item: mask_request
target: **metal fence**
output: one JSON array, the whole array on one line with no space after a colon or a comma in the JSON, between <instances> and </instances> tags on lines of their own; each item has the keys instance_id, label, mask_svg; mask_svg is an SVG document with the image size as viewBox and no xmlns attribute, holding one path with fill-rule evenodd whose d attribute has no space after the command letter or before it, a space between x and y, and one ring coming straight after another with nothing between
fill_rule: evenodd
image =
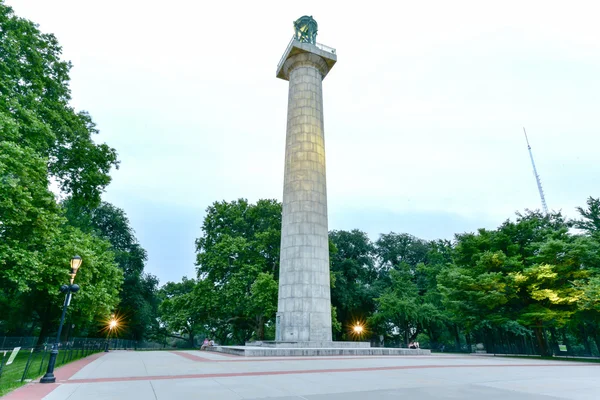
<instances>
[{"instance_id":1,"label":"metal fence","mask_svg":"<svg viewBox=\"0 0 600 400\"><path fill-rule=\"evenodd\" d=\"M38 344L38 338L28 337L0 337L0 387L0 396L24 383L38 378L46 372L52 348L51 342ZM59 344L59 353L54 366L58 367L67 363L101 351L105 349L106 340L102 339L76 338Z\"/></svg>"},{"instance_id":2,"label":"metal fence","mask_svg":"<svg viewBox=\"0 0 600 400\"><path fill-rule=\"evenodd\" d=\"M113 338L107 341L109 350L157 350L169 348L174 347L165 343L160 343L145 341L139 341Z\"/></svg>"},{"instance_id":3,"label":"metal fence","mask_svg":"<svg viewBox=\"0 0 600 400\"><path fill-rule=\"evenodd\" d=\"M40 340L36 337L14 337L0 336L0 396L1 396L27 382L37 379L46 373L54 339ZM68 363L105 350L156 350L173 347L173 345L144 341L138 341L113 338L73 338L68 341L62 342L58 346L59 352L55 363L56 368Z\"/></svg>"},{"instance_id":4,"label":"metal fence","mask_svg":"<svg viewBox=\"0 0 600 400\"><path fill-rule=\"evenodd\" d=\"M30 348L35 347L38 341L38 337L9 337L3 336L5 337L0 337L0 351L11 350L16 347L26 348Z\"/></svg>"}]
</instances>

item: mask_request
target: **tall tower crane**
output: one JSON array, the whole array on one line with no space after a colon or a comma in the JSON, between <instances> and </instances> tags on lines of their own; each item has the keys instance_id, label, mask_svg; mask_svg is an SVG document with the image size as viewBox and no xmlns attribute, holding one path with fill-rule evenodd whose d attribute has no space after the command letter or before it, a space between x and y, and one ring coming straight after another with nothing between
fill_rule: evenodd
<instances>
[{"instance_id":1,"label":"tall tower crane","mask_svg":"<svg viewBox=\"0 0 600 400\"><path fill-rule=\"evenodd\" d=\"M543 210L546 215L548 214L548 210L540 178L537 172L537 171L531 149L526 132L524 126L523 128L524 132L530 157L533 169L534 174L536 181L538 189L542 204Z\"/></svg>"}]
</instances>

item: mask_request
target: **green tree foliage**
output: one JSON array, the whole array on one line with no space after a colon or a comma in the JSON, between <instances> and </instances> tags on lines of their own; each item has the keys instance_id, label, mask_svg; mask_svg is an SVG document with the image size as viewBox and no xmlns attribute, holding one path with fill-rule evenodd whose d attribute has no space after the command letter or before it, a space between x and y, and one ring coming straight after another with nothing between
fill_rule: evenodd
<instances>
[{"instance_id":1,"label":"green tree foliage","mask_svg":"<svg viewBox=\"0 0 600 400\"><path fill-rule=\"evenodd\" d=\"M196 301L196 280L183 277L182 282L177 283L169 282L160 289L160 296L162 300L159 308L161 321L166 327L167 335L178 338L186 338L190 347L194 347L194 339L199 330L202 320L202 314L199 306L205 305Z\"/></svg>"},{"instance_id":2,"label":"green tree foliage","mask_svg":"<svg viewBox=\"0 0 600 400\"><path fill-rule=\"evenodd\" d=\"M83 207L93 207L100 203L100 194L110 181L109 170L117 165L116 152L105 144L96 144L92 138L97 132L89 115L84 112L75 112L70 105L69 72L71 65L60 59L61 49L54 35L41 33L35 24L14 15L12 9L0 1L0 331L6 334L47 336L55 329L64 297L58 290L60 285L68 282L69 260L75 254L81 255L85 262L76 279L82 288L71 304L69 317L83 332L91 326L94 319L109 312L116 304L123 276L117 268L108 242L67 223L62 209L49 189L51 183L57 183L63 192Z\"/></svg>"},{"instance_id":3,"label":"green tree foliage","mask_svg":"<svg viewBox=\"0 0 600 400\"><path fill-rule=\"evenodd\" d=\"M0 286L7 295L27 291L29 287L42 281L41 273L44 268L43 255L48 248L48 244L60 231L61 220L58 207L52 194L47 188L45 161L31 150L10 142L0 142L0 266Z\"/></svg>"},{"instance_id":4,"label":"green tree foliage","mask_svg":"<svg viewBox=\"0 0 600 400\"><path fill-rule=\"evenodd\" d=\"M600 315L600 263L588 260L586 265L590 266L590 279L577 282L578 287L583 293L581 301L578 303L579 309L579 313L577 314L579 334L584 337L588 335L592 337L596 345L596 348L600 350ZM589 197L587 201L587 209L580 207L577 208L581 216L580 220L575 221L575 226L585 232L585 237L591 239L596 246L600 245L600 198ZM590 343L583 342L586 350L591 349ZM595 251L590 253L597 256L600 254L597 246Z\"/></svg>"},{"instance_id":5,"label":"green tree foliage","mask_svg":"<svg viewBox=\"0 0 600 400\"><path fill-rule=\"evenodd\" d=\"M369 319L376 332L384 334L395 332L402 338L402 342L406 345L420 334L426 332L436 342L439 335L440 326L444 320L443 312L437 307L439 300L435 283L435 267L430 265L430 257L440 263L444 260L443 253L438 254L443 248L442 244L428 242L408 234L398 234L392 233L382 235L375 245L379 263L379 274L376 288L379 293L375 299L376 305L376 313Z\"/></svg>"},{"instance_id":6,"label":"green tree foliage","mask_svg":"<svg viewBox=\"0 0 600 400\"><path fill-rule=\"evenodd\" d=\"M99 203L101 192L110 181L109 170L117 165L116 152L105 144L96 145L91 136L98 133L89 115L84 112L76 113L70 105L69 72L72 64L61 60L61 48L53 34L42 34L32 22L16 17L9 7L0 2L0 129L3 141L13 142L30 149L47 162L49 176L57 180L64 192L70 194L75 201L93 205Z\"/></svg>"},{"instance_id":7,"label":"green tree foliage","mask_svg":"<svg viewBox=\"0 0 600 400\"><path fill-rule=\"evenodd\" d=\"M495 231L481 230L476 234L458 235L455 250L455 263L438 277L446 306L458 316L467 332L479 332L488 342L488 346L493 346L490 340L499 333L506 340L519 341L518 337L530 332L534 333L539 353L551 354L544 332L564 328L572 319L582 294L574 282L589 279L592 267L598 263L597 248L589 239L567 233L570 225L559 212L546 216L536 212L528 212L518 216L515 222L507 221Z\"/></svg>"},{"instance_id":8,"label":"green tree foliage","mask_svg":"<svg viewBox=\"0 0 600 400\"><path fill-rule=\"evenodd\" d=\"M375 248L366 234L358 230L348 231L333 231L328 235L333 248L330 252L330 259L332 279L331 292L332 304L336 311L336 316L339 321L338 340L344 338L342 327L348 328L356 322L363 321L375 310L374 298L377 296L373 286L377 278L374 256Z\"/></svg>"},{"instance_id":9,"label":"green tree foliage","mask_svg":"<svg viewBox=\"0 0 600 400\"><path fill-rule=\"evenodd\" d=\"M158 306L160 301L158 297L158 279L153 275L144 273L144 267L147 260L147 254L137 241L135 234L124 211L109 203L103 202L95 208L82 207L71 199L63 202L67 218L72 225L98 237L108 241L116 262L123 273L124 279L122 289L120 293L120 301L116 311L123 321L124 328L120 336L137 340L141 340L150 335L158 328Z\"/></svg>"},{"instance_id":10,"label":"green tree foliage","mask_svg":"<svg viewBox=\"0 0 600 400\"><path fill-rule=\"evenodd\" d=\"M360 338L376 341L384 335L387 344L406 346L410 341L418 340L434 349L447 348L468 352L471 344L483 343L488 351L548 354L560 352L559 343L567 344L572 354L597 354L599 344L600 243L595 222L598 218L597 200L588 199L588 209L580 209L581 221L569 221L558 212L549 215L528 211L492 230L482 228L475 233L458 234L453 241L442 240L426 241L405 233L388 233L373 242L360 230L330 232L331 287L333 332L338 340L355 339L345 331L356 322L367 320L367 335ZM215 203L208 210L203 226L203 234L197 241L198 281L184 281L191 286L182 294L174 293L160 309L170 333L180 333L188 337L204 333L224 343L242 343L247 339L273 338L273 318L276 310L280 217L281 209L279 203L263 200L253 205L244 200ZM578 227L584 234L573 231L572 226Z\"/></svg>"},{"instance_id":11,"label":"green tree foliage","mask_svg":"<svg viewBox=\"0 0 600 400\"><path fill-rule=\"evenodd\" d=\"M576 207L581 216L581 220L575 221L575 226L580 229L584 230L587 234L594 237L595 239L600 240L600 198L589 197L587 201L587 209L580 207Z\"/></svg>"},{"instance_id":12,"label":"green tree foliage","mask_svg":"<svg viewBox=\"0 0 600 400\"><path fill-rule=\"evenodd\" d=\"M217 202L208 208L202 228L203 235L196 241L198 280L211 283L209 295L204 289L205 296L218 299L219 306L211 316L213 329L220 337L221 342L231 341L240 343L251 338L265 339L265 324L273 325L276 307L281 221L281 204L273 200L260 200L255 204L250 204L244 199L231 202Z\"/></svg>"}]
</instances>

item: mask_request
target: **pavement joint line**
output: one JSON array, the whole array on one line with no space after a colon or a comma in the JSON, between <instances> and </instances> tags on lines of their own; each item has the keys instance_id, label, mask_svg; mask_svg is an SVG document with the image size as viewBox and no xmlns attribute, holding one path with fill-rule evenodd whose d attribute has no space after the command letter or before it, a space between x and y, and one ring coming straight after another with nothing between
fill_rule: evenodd
<instances>
[{"instance_id":1,"label":"pavement joint line","mask_svg":"<svg viewBox=\"0 0 600 400\"><path fill-rule=\"evenodd\" d=\"M101 378L72 379L64 384L92 383L113 382L156 380L193 379L205 379L252 376L289 375L299 374L362 372L404 370L427 369L454 368L498 368L531 367L585 367L596 366L600 367L600 364L592 364L580 363L567 365L554 363L556 364L524 364L502 365L493 364L475 365L430 365L408 366L391 366L379 367L357 368L324 369L308 370L265 371L229 373L191 374L177 375L143 376L125 377Z\"/></svg>"},{"instance_id":2,"label":"pavement joint line","mask_svg":"<svg viewBox=\"0 0 600 400\"><path fill-rule=\"evenodd\" d=\"M142 358L140 353L140 357L142 364L143 365L146 372L146 374L148 374L148 370L145 362L143 359L143 356Z\"/></svg>"},{"instance_id":3,"label":"pavement joint line","mask_svg":"<svg viewBox=\"0 0 600 400\"><path fill-rule=\"evenodd\" d=\"M242 400L243 396L241 394L236 392L236 391L220 382L216 379L212 379L212 381L216 383L223 388L233 393L237 396L239 396Z\"/></svg>"},{"instance_id":4,"label":"pavement joint line","mask_svg":"<svg viewBox=\"0 0 600 400\"><path fill-rule=\"evenodd\" d=\"M157 395L154 387L151 380L150 382L149 380L149 383L152 389L155 399L156 400L158 400L158 396Z\"/></svg>"}]
</instances>

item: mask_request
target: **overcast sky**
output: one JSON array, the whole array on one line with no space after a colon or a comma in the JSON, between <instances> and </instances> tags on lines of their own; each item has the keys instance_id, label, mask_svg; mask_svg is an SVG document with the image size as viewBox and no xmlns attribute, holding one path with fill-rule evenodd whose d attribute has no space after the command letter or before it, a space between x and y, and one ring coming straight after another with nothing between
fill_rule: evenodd
<instances>
[{"instance_id":1,"label":"overcast sky","mask_svg":"<svg viewBox=\"0 0 600 400\"><path fill-rule=\"evenodd\" d=\"M18 15L38 23L42 31L54 33L63 47L64 58L72 61L71 83L74 108L89 111L101 132L96 139L117 149L121 164L103 198L126 211L141 243L149 252L148 270L163 282L194 276L194 240L199 236L205 210L214 200L282 198L288 82L275 78L276 67L293 33L292 21L303 15L312 15L319 24L317 41L337 49L338 62L323 83L330 229L363 229L375 240L381 232L407 232L426 239L452 238L455 233L495 227L519 210L541 208L523 132L527 130L549 207L572 217L589 196L600 197L600 14L597 2L559 1L343 1L273 1L7 0Z\"/></svg>"}]
</instances>

